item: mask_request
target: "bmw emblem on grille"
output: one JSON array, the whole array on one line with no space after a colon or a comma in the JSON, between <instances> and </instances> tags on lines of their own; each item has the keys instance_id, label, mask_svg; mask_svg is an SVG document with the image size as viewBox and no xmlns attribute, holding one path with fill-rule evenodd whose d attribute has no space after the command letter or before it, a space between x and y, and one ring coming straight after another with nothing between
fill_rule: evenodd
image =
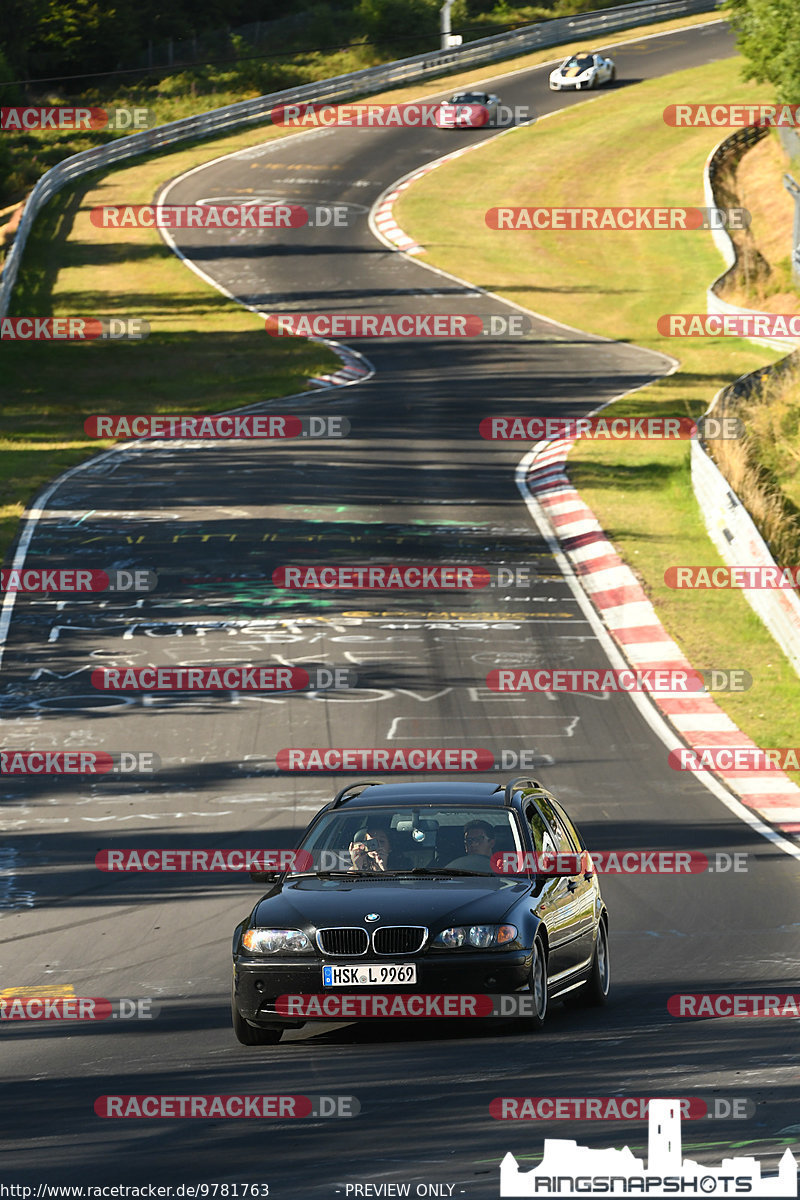
<instances>
[{"instance_id":1,"label":"bmw emblem on grille","mask_svg":"<svg viewBox=\"0 0 800 1200\"><path fill-rule=\"evenodd\" d=\"M376 913L369 913L365 915L365 920L368 922L374 922L379 920L380 914Z\"/></svg>"}]
</instances>

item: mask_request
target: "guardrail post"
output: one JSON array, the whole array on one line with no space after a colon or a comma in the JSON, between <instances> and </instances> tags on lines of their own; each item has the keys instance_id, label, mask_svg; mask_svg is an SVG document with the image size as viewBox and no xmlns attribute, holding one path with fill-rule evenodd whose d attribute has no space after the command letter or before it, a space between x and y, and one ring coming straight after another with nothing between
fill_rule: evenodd
<instances>
[{"instance_id":1,"label":"guardrail post","mask_svg":"<svg viewBox=\"0 0 800 1200\"><path fill-rule=\"evenodd\" d=\"M455 0L445 0L440 10L440 20L441 50L447 50L453 45L457 45L461 43L461 38L455 39L451 34L451 26L450 13Z\"/></svg>"},{"instance_id":2,"label":"guardrail post","mask_svg":"<svg viewBox=\"0 0 800 1200\"><path fill-rule=\"evenodd\" d=\"M792 196L795 202L793 232L793 241L791 258L792 264L792 272L795 279L800 279L800 186L789 173L783 175L784 186Z\"/></svg>"}]
</instances>

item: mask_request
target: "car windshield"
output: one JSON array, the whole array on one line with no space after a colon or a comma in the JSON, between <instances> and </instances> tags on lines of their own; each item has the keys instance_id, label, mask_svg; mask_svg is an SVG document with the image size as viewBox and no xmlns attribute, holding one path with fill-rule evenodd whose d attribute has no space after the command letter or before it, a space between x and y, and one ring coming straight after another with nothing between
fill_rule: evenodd
<instances>
[{"instance_id":1,"label":"car windshield","mask_svg":"<svg viewBox=\"0 0 800 1200\"><path fill-rule=\"evenodd\" d=\"M484 104L486 100L485 94L472 94L466 93L453 96L449 103L454 104Z\"/></svg>"},{"instance_id":2,"label":"car windshield","mask_svg":"<svg viewBox=\"0 0 800 1200\"><path fill-rule=\"evenodd\" d=\"M492 876L491 856L497 852L524 850L515 812L507 808L429 804L395 808L390 806L347 808L325 814L298 847L311 853L314 872L339 871L379 874L419 871L458 871Z\"/></svg>"},{"instance_id":3,"label":"car windshield","mask_svg":"<svg viewBox=\"0 0 800 1200\"><path fill-rule=\"evenodd\" d=\"M592 55L584 55L582 56L574 56L568 60L563 69L565 70L577 68L583 71L590 68L595 64Z\"/></svg>"}]
</instances>

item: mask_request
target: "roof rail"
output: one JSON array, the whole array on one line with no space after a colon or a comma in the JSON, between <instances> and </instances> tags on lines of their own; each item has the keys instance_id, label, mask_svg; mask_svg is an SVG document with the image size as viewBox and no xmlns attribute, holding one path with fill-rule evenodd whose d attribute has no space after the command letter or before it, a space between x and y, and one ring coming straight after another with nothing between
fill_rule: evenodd
<instances>
[{"instance_id":1,"label":"roof rail","mask_svg":"<svg viewBox=\"0 0 800 1200\"><path fill-rule=\"evenodd\" d=\"M542 784L537 780L523 776L513 778L505 785L505 798L504 802L505 806L511 806L514 792L523 787L539 790L544 790Z\"/></svg>"},{"instance_id":2,"label":"roof rail","mask_svg":"<svg viewBox=\"0 0 800 1200\"><path fill-rule=\"evenodd\" d=\"M351 793L356 793L357 788L359 793L368 786L382 784L387 782L383 780L369 779L362 781L358 781L349 785L344 788L337 794L332 803L331 808L335 809L348 798Z\"/></svg>"}]
</instances>

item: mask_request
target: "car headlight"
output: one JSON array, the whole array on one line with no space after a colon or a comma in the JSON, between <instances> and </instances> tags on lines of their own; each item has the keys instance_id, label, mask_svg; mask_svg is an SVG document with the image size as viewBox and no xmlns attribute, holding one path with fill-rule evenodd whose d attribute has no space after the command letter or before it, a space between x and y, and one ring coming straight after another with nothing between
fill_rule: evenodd
<instances>
[{"instance_id":1,"label":"car headlight","mask_svg":"<svg viewBox=\"0 0 800 1200\"><path fill-rule=\"evenodd\" d=\"M434 937L432 945L439 948L459 948L465 946L482 949L502 946L516 939L518 931L514 925L476 925L468 927L452 927L444 930Z\"/></svg>"},{"instance_id":2,"label":"car headlight","mask_svg":"<svg viewBox=\"0 0 800 1200\"><path fill-rule=\"evenodd\" d=\"M284 929L262 928L257 927L246 931L242 940L244 948L251 952L260 954L313 953L310 940L303 931L296 929Z\"/></svg>"}]
</instances>

